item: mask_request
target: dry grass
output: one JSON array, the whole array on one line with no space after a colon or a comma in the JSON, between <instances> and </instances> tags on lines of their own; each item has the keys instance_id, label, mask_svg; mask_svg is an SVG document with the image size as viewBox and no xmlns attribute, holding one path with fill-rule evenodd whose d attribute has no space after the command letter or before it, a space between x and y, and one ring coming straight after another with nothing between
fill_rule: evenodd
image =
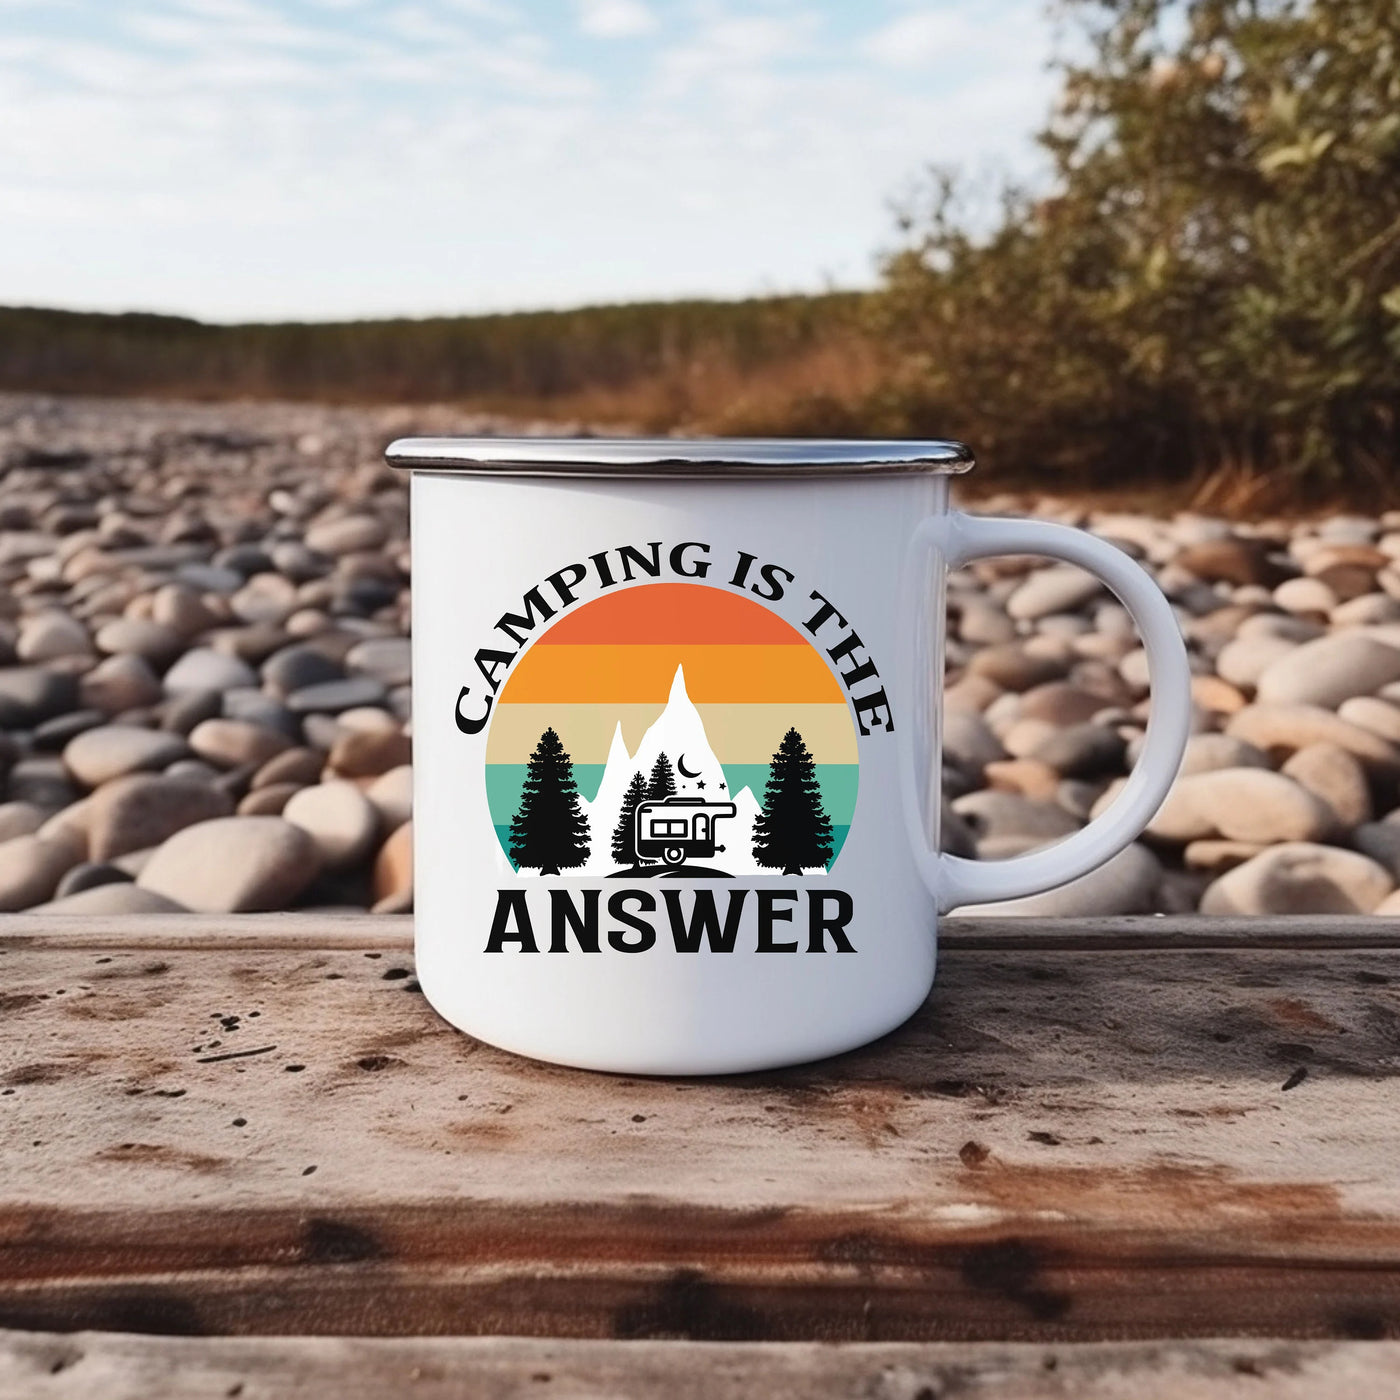
<instances>
[{"instance_id":1,"label":"dry grass","mask_svg":"<svg viewBox=\"0 0 1400 1400\"><path fill-rule=\"evenodd\" d=\"M817 435L827 432L858 432L863 401L879 387L882 367L875 347L862 336L851 334L802 350L788 357L744 368L717 352L704 353L617 385L599 385L560 394L525 395L492 393L462 396L459 406L522 419L543 419L654 433L687 432L725 436L768 435Z\"/></svg>"}]
</instances>

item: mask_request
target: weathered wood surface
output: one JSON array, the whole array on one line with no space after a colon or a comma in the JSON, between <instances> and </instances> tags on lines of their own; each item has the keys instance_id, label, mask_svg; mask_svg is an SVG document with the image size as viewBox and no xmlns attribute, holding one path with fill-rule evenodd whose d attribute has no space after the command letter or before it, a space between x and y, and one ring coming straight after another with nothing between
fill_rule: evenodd
<instances>
[{"instance_id":1,"label":"weathered wood surface","mask_svg":"<svg viewBox=\"0 0 1400 1400\"><path fill-rule=\"evenodd\" d=\"M1119 950L1341 948L1395 948L1400 941L1400 920L1392 917L1310 916L1305 918L1193 917L1177 918L1147 915L1089 919L951 918L943 921L939 946L946 950L1018 949L1039 950ZM124 916L7 914L0 918L0 947L106 947L114 943L146 948L268 949L305 947L411 949L414 941L410 915L373 916L334 912L325 914L246 914L224 919L201 915L168 915L147 919Z\"/></svg>"},{"instance_id":2,"label":"weathered wood surface","mask_svg":"<svg viewBox=\"0 0 1400 1400\"><path fill-rule=\"evenodd\" d=\"M89 1333L67 1334L0 1333L0 1396L42 1400L317 1400L370 1400L407 1394L419 1400L541 1400L550 1396L608 1400L849 1400L1260 1400L1381 1400L1400 1391L1400 1343L1230 1342L1109 1343L1072 1345L998 1344L853 1345L539 1341L527 1339L161 1338Z\"/></svg>"},{"instance_id":3,"label":"weathered wood surface","mask_svg":"<svg viewBox=\"0 0 1400 1400\"><path fill-rule=\"evenodd\" d=\"M829 1340L1085 1339L1213 1335L1376 1337L1400 1333L1400 937L1376 921L1270 923L1252 947L1223 925L1214 945L1172 946L1196 921L1120 921L1040 930L1041 947L973 920L950 929L933 997L902 1030L860 1053L794 1070L714 1081L604 1077L525 1062L475 1042L438 1021L415 988L402 920L372 949L338 924L320 936L303 920L164 921L84 931L12 917L0 934L0 1327L185 1333L535 1334L571 1337Z\"/></svg>"}]
</instances>

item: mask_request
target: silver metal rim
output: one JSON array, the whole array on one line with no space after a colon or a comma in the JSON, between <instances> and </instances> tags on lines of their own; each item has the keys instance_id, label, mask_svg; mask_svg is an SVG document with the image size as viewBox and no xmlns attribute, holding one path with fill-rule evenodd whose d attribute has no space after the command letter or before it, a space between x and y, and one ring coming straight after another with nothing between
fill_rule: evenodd
<instances>
[{"instance_id":1,"label":"silver metal rim","mask_svg":"<svg viewBox=\"0 0 1400 1400\"><path fill-rule=\"evenodd\" d=\"M392 467L420 472L627 479L799 478L854 475L961 474L974 467L972 450L955 441L774 439L589 438L500 438L403 438L390 443L384 455Z\"/></svg>"}]
</instances>

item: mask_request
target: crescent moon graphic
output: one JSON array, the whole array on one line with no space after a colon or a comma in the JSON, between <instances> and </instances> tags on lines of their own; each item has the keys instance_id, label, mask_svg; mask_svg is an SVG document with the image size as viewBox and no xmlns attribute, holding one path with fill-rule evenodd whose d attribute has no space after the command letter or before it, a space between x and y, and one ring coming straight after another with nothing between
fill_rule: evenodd
<instances>
[{"instance_id":1,"label":"crescent moon graphic","mask_svg":"<svg viewBox=\"0 0 1400 1400\"><path fill-rule=\"evenodd\" d=\"M677 764L677 769L680 775L686 778L694 778L699 776L699 770L692 771L687 769L684 762L684 755L682 754L678 757Z\"/></svg>"}]
</instances>

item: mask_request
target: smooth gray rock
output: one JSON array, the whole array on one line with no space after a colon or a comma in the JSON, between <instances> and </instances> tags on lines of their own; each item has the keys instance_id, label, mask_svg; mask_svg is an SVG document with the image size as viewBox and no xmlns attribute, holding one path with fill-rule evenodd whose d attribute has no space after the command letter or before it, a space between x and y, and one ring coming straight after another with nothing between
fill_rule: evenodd
<instances>
[{"instance_id":1,"label":"smooth gray rock","mask_svg":"<svg viewBox=\"0 0 1400 1400\"><path fill-rule=\"evenodd\" d=\"M391 687L408 684L411 680L411 643L407 637L369 638L351 648L345 659L347 669L356 673L369 675Z\"/></svg>"},{"instance_id":2,"label":"smooth gray rock","mask_svg":"<svg viewBox=\"0 0 1400 1400\"><path fill-rule=\"evenodd\" d=\"M319 521L308 530L305 539L306 546L313 552L331 556L337 556L355 552L377 550L387 541L387 530L381 521L371 516L352 515L334 519Z\"/></svg>"},{"instance_id":3,"label":"smooth gray rock","mask_svg":"<svg viewBox=\"0 0 1400 1400\"><path fill-rule=\"evenodd\" d=\"M281 702L259 690L245 689L233 689L223 693L222 714L224 718L252 723L279 733L293 741L301 738L301 721Z\"/></svg>"},{"instance_id":4,"label":"smooth gray rock","mask_svg":"<svg viewBox=\"0 0 1400 1400\"><path fill-rule=\"evenodd\" d=\"M161 727L171 732L187 736L197 725L207 719L218 717L222 713L223 696L218 690L189 690L170 696L163 707Z\"/></svg>"},{"instance_id":5,"label":"smooth gray rock","mask_svg":"<svg viewBox=\"0 0 1400 1400\"><path fill-rule=\"evenodd\" d=\"M1288 843L1273 846L1213 882L1202 897L1201 913L1219 915L1370 914L1394 888L1394 878L1380 863L1362 854L1330 846L1307 843Z\"/></svg>"},{"instance_id":6,"label":"smooth gray rock","mask_svg":"<svg viewBox=\"0 0 1400 1400\"><path fill-rule=\"evenodd\" d=\"M378 776L365 790L365 795L377 811L381 830L387 835L411 819L413 799L413 771L411 765L402 765Z\"/></svg>"},{"instance_id":7,"label":"smooth gray rock","mask_svg":"<svg viewBox=\"0 0 1400 1400\"><path fill-rule=\"evenodd\" d=\"M73 710L45 721L34 729L33 746L38 753L59 753L76 735L106 723L110 717L105 711L93 709Z\"/></svg>"},{"instance_id":8,"label":"smooth gray rock","mask_svg":"<svg viewBox=\"0 0 1400 1400\"><path fill-rule=\"evenodd\" d=\"M355 730L339 733L328 755L327 766L340 776L351 778L373 777L412 761L412 744L410 738L395 726L391 729Z\"/></svg>"},{"instance_id":9,"label":"smooth gray rock","mask_svg":"<svg viewBox=\"0 0 1400 1400\"><path fill-rule=\"evenodd\" d=\"M159 665L164 665L178 655L183 645L183 636L172 627L155 621L123 617L108 623L98 629L95 639L98 650L108 654L134 654Z\"/></svg>"},{"instance_id":10,"label":"smooth gray rock","mask_svg":"<svg viewBox=\"0 0 1400 1400\"><path fill-rule=\"evenodd\" d=\"M971 712L954 710L945 713L943 720L943 746L945 757L955 762L969 774L980 776L986 764L1007 758L1007 754L1000 741L981 715Z\"/></svg>"},{"instance_id":11,"label":"smooth gray rock","mask_svg":"<svg viewBox=\"0 0 1400 1400\"><path fill-rule=\"evenodd\" d=\"M1338 604L1337 596L1327 584L1318 578L1299 577L1285 580L1274 589L1273 598L1278 606L1291 613L1305 615L1324 615L1330 613Z\"/></svg>"},{"instance_id":12,"label":"smooth gray rock","mask_svg":"<svg viewBox=\"0 0 1400 1400\"><path fill-rule=\"evenodd\" d=\"M1369 773L1379 778L1391 778L1400 772L1400 750L1373 733L1317 706L1299 705L1256 704L1239 711L1227 721L1224 732L1252 744L1267 753L1287 754L1312 744L1326 742L1335 744L1356 756Z\"/></svg>"},{"instance_id":13,"label":"smooth gray rock","mask_svg":"<svg viewBox=\"0 0 1400 1400\"><path fill-rule=\"evenodd\" d=\"M252 578L231 597L230 605L236 616L249 623L281 624L298 607L298 596L294 583L275 574L259 574Z\"/></svg>"},{"instance_id":14,"label":"smooth gray rock","mask_svg":"<svg viewBox=\"0 0 1400 1400\"><path fill-rule=\"evenodd\" d=\"M1393 744L1400 743L1400 706L1388 700L1367 695L1353 697L1340 704L1337 713L1341 719L1366 729Z\"/></svg>"},{"instance_id":15,"label":"smooth gray rock","mask_svg":"<svg viewBox=\"0 0 1400 1400\"><path fill-rule=\"evenodd\" d=\"M18 837L32 834L38 831L50 814L43 808L29 802L11 801L0 804L0 844Z\"/></svg>"},{"instance_id":16,"label":"smooth gray rock","mask_svg":"<svg viewBox=\"0 0 1400 1400\"><path fill-rule=\"evenodd\" d=\"M216 625L218 621L216 614L204 603L198 590L186 584L172 583L159 588L153 596L151 607L152 622L170 628L185 640Z\"/></svg>"},{"instance_id":17,"label":"smooth gray rock","mask_svg":"<svg viewBox=\"0 0 1400 1400\"><path fill-rule=\"evenodd\" d=\"M968 793L952 802L952 808L978 839L1011 837L1053 840L1079 829L1081 823L1069 813L1054 804L1035 802L1014 794L990 790Z\"/></svg>"},{"instance_id":18,"label":"smooth gray rock","mask_svg":"<svg viewBox=\"0 0 1400 1400\"><path fill-rule=\"evenodd\" d=\"M243 577L238 571L209 564L189 563L180 566L177 571L177 578L203 592L215 594L232 594L243 584Z\"/></svg>"},{"instance_id":19,"label":"smooth gray rock","mask_svg":"<svg viewBox=\"0 0 1400 1400\"><path fill-rule=\"evenodd\" d=\"M1400 679L1400 648L1390 646L1366 634L1348 631L1334 634L1300 645L1290 654L1272 663L1259 677L1256 691L1260 702L1282 704L1308 704L1333 709L1351 697L1372 694L1388 683Z\"/></svg>"},{"instance_id":20,"label":"smooth gray rock","mask_svg":"<svg viewBox=\"0 0 1400 1400\"><path fill-rule=\"evenodd\" d=\"M188 651L173 665L164 678L165 690L172 694L191 691L223 691L231 688L258 685L258 676L243 660L211 649L202 647Z\"/></svg>"},{"instance_id":21,"label":"smooth gray rock","mask_svg":"<svg viewBox=\"0 0 1400 1400\"><path fill-rule=\"evenodd\" d=\"M1178 780L1146 830L1156 840L1184 843L1210 837L1259 843L1315 841L1334 831L1337 818L1330 807L1292 778L1256 766L1195 774Z\"/></svg>"},{"instance_id":22,"label":"smooth gray rock","mask_svg":"<svg viewBox=\"0 0 1400 1400\"><path fill-rule=\"evenodd\" d=\"M285 804L281 814L287 821L305 830L315 842L325 870L342 870L360 863L374 849L380 830L377 809L352 782L338 780L301 788Z\"/></svg>"},{"instance_id":23,"label":"smooth gray rock","mask_svg":"<svg viewBox=\"0 0 1400 1400\"><path fill-rule=\"evenodd\" d=\"M1102 594L1104 586L1096 577L1074 566L1066 564L1053 564L1030 574L1007 601L1006 612L1011 618L1019 620L1035 620L1051 614L1074 611Z\"/></svg>"},{"instance_id":24,"label":"smooth gray rock","mask_svg":"<svg viewBox=\"0 0 1400 1400\"><path fill-rule=\"evenodd\" d=\"M1064 676L1069 668L1066 660L1032 654L1020 643L1012 642L988 647L976 653L967 665L968 674L982 677L993 682L1005 690L1019 692Z\"/></svg>"},{"instance_id":25,"label":"smooth gray rock","mask_svg":"<svg viewBox=\"0 0 1400 1400\"><path fill-rule=\"evenodd\" d=\"M1098 917L1149 912L1154 906L1154 899L1162 874L1161 864L1151 852L1139 844L1131 844L1097 869L1054 889L1033 896L958 909L959 917Z\"/></svg>"},{"instance_id":26,"label":"smooth gray rock","mask_svg":"<svg viewBox=\"0 0 1400 1400\"><path fill-rule=\"evenodd\" d=\"M295 714L319 713L332 714L361 705L376 705L384 700L386 692L382 683L373 677L359 676L313 685L294 691L286 697L286 706Z\"/></svg>"},{"instance_id":27,"label":"smooth gray rock","mask_svg":"<svg viewBox=\"0 0 1400 1400\"><path fill-rule=\"evenodd\" d=\"M345 679L345 670L341 664L311 645L300 644L283 648L266 659L261 668L263 681L276 696L285 697L304 688Z\"/></svg>"},{"instance_id":28,"label":"smooth gray rock","mask_svg":"<svg viewBox=\"0 0 1400 1400\"><path fill-rule=\"evenodd\" d=\"M1400 881L1400 825L1389 821L1361 823L1352 833L1352 842L1357 850L1383 866L1394 880Z\"/></svg>"},{"instance_id":29,"label":"smooth gray rock","mask_svg":"<svg viewBox=\"0 0 1400 1400\"><path fill-rule=\"evenodd\" d=\"M83 676L80 682L80 699L82 704L99 710L108 715L117 715L130 710L151 706L160 702L165 692L147 659L135 654L120 654L108 657Z\"/></svg>"},{"instance_id":30,"label":"smooth gray rock","mask_svg":"<svg viewBox=\"0 0 1400 1400\"><path fill-rule=\"evenodd\" d=\"M176 832L196 823L231 815L234 806L228 795L210 783L171 775L136 774L114 780L97 789L88 803L89 858L101 863L135 851L159 845Z\"/></svg>"},{"instance_id":31,"label":"smooth gray rock","mask_svg":"<svg viewBox=\"0 0 1400 1400\"><path fill-rule=\"evenodd\" d=\"M1370 790L1365 771L1358 759L1341 747L1330 743L1319 743L1299 749L1284 764L1281 772L1311 792L1332 809L1339 830L1349 830L1371 820L1372 806Z\"/></svg>"},{"instance_id":32,"label":"smooth gray rock","mask_svg":"<svg viewBox=\"0 0 1400 1400\"><path fill-rule=\"evenodd\" d=\"M1121 766L1126 746L1122 737L1115 730L1094 724L1084 723L1057 729L1032 750L1030 756L1052 768L1063 777L1088 778L1106 774Z\"/></svg>"},{"instance_id":33,"label":"smooth gray rock","mask_svg":"<svg viewBox=\"0 0 1400 1400\"><path fill-rule=\"evenodd\" d=\"M197 756L216 766L227 769L248 765L259 767L293 745L286 735L276 730L243 720L217 718L203 721L189 734L189 746Z\"/></svg>"},{"instance_id":34,"label":"smooth gray rock","mask_svg":"<svg viewBox=\"0 0 1400 1400\"><path fill-rule=\"evenodd\" d=\"M30 912L61 916L68 915L107 916L130 915L152 915L189 912L186 907L153 891L142 888L128 880L122 883L115 882L86 889L36 907Z\"/></svg>"},{"instance_id":35,"label":"smooth gray rock","mask_svg":"<svg viewBox=\"0 0 1400 1400\"><path fill-rule=\"evenodd\" d=\"M61 758L55 755L42 755L21 760L11 769L6 785L6 794L10 800L29 803L50 811L55 811L77 801L80 795Z\"/></svg>"},{"instance_id":36,"label":"smooth gray rock","mask_svg":"<svg viewBox=\"0 0 1400 1400\"><path fill-rule=\"evenodd\" d=\"M35 834L16 837L0 845L0 913L24 910L49 899L64 873L83 858L81 843L70 837L57 835L47 838Z\"/></svg>"},{"instance_id":37,"label":"smooth gray rock","mask_svg":"<svg viewBox=\"0 0 1400 1400\"><path fill-rule=\"evenodd\" d=\"M1211 732L1193 735L1188 740L1184 757L1178 773L1178 778L1222 769L1249 767L1270 768L1268 756L1256 746L1236 737L1222 733Z\"/></svg>"},{"instance_id":38,"label":"smooth gray rock","mask_svg":"<svg viewBox=\"0 0 1400 1400\"><path fill-rule=\"evenodd\" d=\"M1216 658L1216 670L1219 676L1231 684L1251 691L1265 672L1297 650L1298 644L1290 639L1268 634L1252 636L1239 635L1222 647Z\"/></svg>"},{"instance_id":39,"label":"smooth gray rock","mask_svg":"<svg viewBox=\"0 0 1400 1400\"><path fill-rule=\"evenodd\" d=\"M974 596L963 600L960 607L957 629L957 634L962 641L976 645L1000 644L1014 640L1017 630L1014 622L1003 609L982 598Z\"/></svg>"},{"instance_id":40,"label":"smooth gray rock","mask_svg":"<svg viewBox=\"0 0 1400 1400\"><path fill-rule=\"evenodd\" d=\"M1018 712L1019 718L1043 720L1059 727L1084 723L1113 703L1113 699L1101 692L1088 690L1082 686L1065 681L1052 682L1034 687L1021 696ZM1116 683L1114 694L1121 699L1126 698L1122 686Z\"/></svg>"},{"instance_id":41,"label":"smooth gray rock","mask_svg":"<svg viewBox=\"0 0 1400 1400\"><path fill-rule=\"evenodd\" d=\"M25 729L75 707L78 699L78 681L74 675L33 667L7 667L0 670L0 729Z\"/></svg>"},{"instance_id":42,"label":"smooth gray rock","mask_svg":"<svg viewBox=\"0 0 1400 1400\"><path fill-rule=\"evenodd\" d=\"M115 883L130 883L132 877L115 866L87 861L74 866L65 873L55 889L54 898L59 899L88 890Z\"/></svg>"},{"instance_id":43,"label":"smooth gray rock","mask_svg":"<svg viewBox=\"0 0 1400 1400\"><path fill-rule=\"evenodd\" d=\"M321 863L317 846L309 833L277 816L237 816L195 824L173 835L158 848L143 867L136 883L192 910L209 913L254 912L287 908L316 879Z\"/></svg>"},{"instance_id":44,"label":"smooth gray rock","mask_svg":"<svg viewBox=\"0 0 1400 1400\"><path fill-rule=\"evenodd\" d=\"M54 610L41 613L29 619L21 626L15 652L22 661L39 663L70 656L86 656L92 654L92 643L86 628L81 623L64 612Z\"/></svg>"},{"instance_id":45,"label":"smooth gray rock","mask_svg":"<svg viewBox=\"0 0 1400 1400\"><path fill-rule=\"evenodd\" d=\"M258 769L251 781L251 788L256 789L262 787L287 783L303 786L319 782L326 764L326 756L323 751L303 746L297 746L285 750L270 759Z\"/></svg>"},{"instance_id":46,"label":"smooth gray rock","mask_svg":"<svg viewBox=\"0 0 1400 1400\"><path fill-rule=\"evenodd\" d=\"M189 747L181 737L167 732L120 725L107 725L88 730L71 741L63 750L63 763L74 778L87 787L95 788L113 779L133 772L156 770L188 755Z\"/></svg>"}]
</instances>

